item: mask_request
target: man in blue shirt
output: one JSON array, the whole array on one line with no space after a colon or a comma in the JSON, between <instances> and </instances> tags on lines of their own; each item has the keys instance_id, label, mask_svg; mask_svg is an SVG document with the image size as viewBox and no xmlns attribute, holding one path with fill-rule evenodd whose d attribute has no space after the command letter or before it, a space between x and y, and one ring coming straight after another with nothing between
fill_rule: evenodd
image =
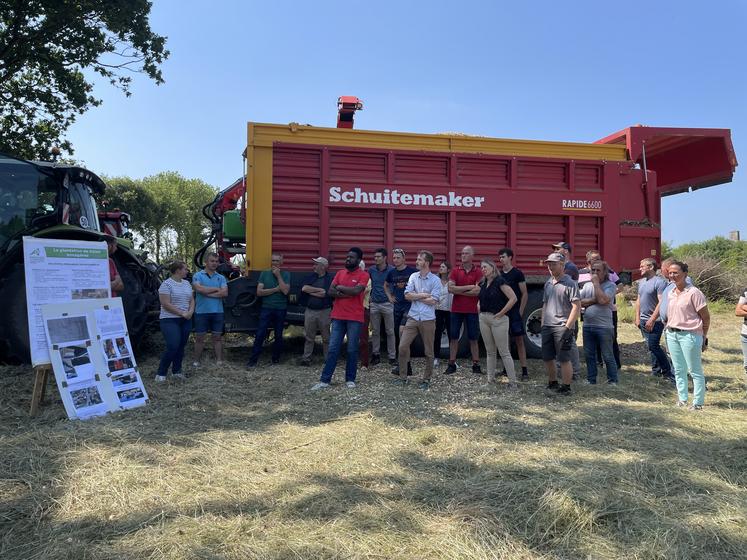
<instances>
[{"instance_id":1,"label":"man in blue shirt","mask_svg":"<svg viewBox=\"0 0 747 560\"><path fill-rule=\"evenodd\" d=\"M394 308L385 291L385 285L388 274L394 267L387 263L387 251L383 247L375 250L374 259L375 264L369 268L368 272L371 280L371 287L369 309L370 307L370 322L372 329L371 341L372 345L372 357L370 363L372 367L380 362L381 330L381 321L384 321L387 343L387 352L390 364L394 365L396 356L394 314Z\"/></svg>"},{"instance_id":2,"label":"man in blue shirt","mask_svg":"<svg viewBox=\"0 0 747 560\"><path fill-rule=\"evenodd\" d=\"M674 380L671 366L665 352L660 345L660 341L665 324L660 320L661 297L667 286L667 281L656 273L656 261L651 258L644 258L640 263L641 278L638 282L638 297L635 308L635 325L639 328L651 354L651 362L652 374L656 376L662 376L670 380Z\"/></svg>"},{"instance_id":3,"label":"man in blue shirt","mask_svg":"<svg viewBox=\"0 0 747 560\"><path fill-rule=\"evenodd\" d=\"M223 359L223 344L222 335L224 328L223 298L228 295L227 282L225 277L217 271L219 260L218 253L211 252L207 255L204 270L198 272L193 276L192 283L193 288L196 293L196 303L194 316L195 334L195 342L194 367L199 367L201 358L205 343L206 333L210 331L217 365L222 365Z\"/></svg>"}]
</instances>

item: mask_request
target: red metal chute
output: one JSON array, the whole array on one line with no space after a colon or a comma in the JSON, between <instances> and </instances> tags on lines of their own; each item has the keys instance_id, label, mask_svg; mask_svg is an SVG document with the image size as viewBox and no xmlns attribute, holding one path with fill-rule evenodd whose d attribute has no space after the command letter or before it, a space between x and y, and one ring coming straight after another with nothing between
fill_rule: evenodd
<instances>
[{"instance_id":1,"label":"red metal chute","mask_svg":"<svg viewBox=\"0 0 747 560\"><path fill-rule=\"evenodd\" d=\"M655 171L657 175L657 189L661 196L671 195L691 189L695 190L732 181L737 162L731 139L731 130L725 129L678 128L655 127L637 125L622 130L595 142L601 144L626 144L630 158L648 171Z\"/></svg>"}]
</instances>

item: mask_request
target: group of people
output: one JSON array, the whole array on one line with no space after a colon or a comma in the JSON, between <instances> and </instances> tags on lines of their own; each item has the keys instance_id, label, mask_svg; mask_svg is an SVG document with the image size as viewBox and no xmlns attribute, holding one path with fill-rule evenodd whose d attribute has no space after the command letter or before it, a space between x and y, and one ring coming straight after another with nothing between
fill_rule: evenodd
<instances>
[{"instance_id":1,"label":"group of people","mask_svg":"<svg viewBox=\"0 0 747 560\"><path fill-rule=\"evenodd\" d=\"M487 352L487 379L493 381L497 378L497 357L501 358L510 391L528 378L523 317L528 299L525 275L513 265L514 252L508 247L498 250L498 263L486 257L476 266L472 247L463 247L457 267L442 261L434 274L432 252L419 250L414 266L408 265L405 250L394 248L390 265L387 250L381 247L374 252L374 264L366 269L361 248L351 247L346 256L344 268L332 276L326 257L313 258L313 270L302 282L300 303L305 306L305 345L299 364L310 367L317 334L321 334L324 363L315 391L329 387L343 343L347 339L345 386L355 388L359 357L365 367L380 364L384 336L386 355L396 384L405 385L413 371L410 359L412 342L420 335L426 360L419 388L429 388L434 368L438 366L444 331L448 338L449 356L443 375L454 375L462 330L466 331L474 374L481 374L478 340L481 336ZM580 360L576 339L581 318L587 383L596 384L600 365L604 366L608 384L617 385L620 366L615 299L619 277L594 249L586 254L587 267L579 270L570 258L571 245L560 241L544 261L550 275L544 286L541 329L542 355L548 378L548 390L563 396L571 393L572 380L580 378ZM694 392L691 410L703 409L705 384L700 355L707 348L710 319L705 298L688 277L686 263L665 260L659 275L655 259L642 259L634 319L650 352L652 373L674 382L677 388L679 406L688 406L688 374L693 378ZM227 281L218 271L218 254L208 254L205 269L195 274L191 284L186 281L187 265L179 260L170 266L171 276L160 286L161 326L166 345L155 380L164 381L170 366L175 377L182 376L182 361L194 314L195 334L195 366L199 365L207 333L211 332L216 359L222 361L223 298L227 295ZM283 346L283 331L290 287L290 273L282 268L283 256L273 253L270 269L260 273L256 293L262 300L258 327L247 368L257 366L269 328L274 330L271 358L273 364L280 362ZM743 340L747 373L747 291L737 307L737 315L744 317ZM522 373L518 377L510 350L512 341L516 346ZM660 344L664 334L672 361ZM368 329L372 334L369 360Z\"/></svg>"}]
</instances>

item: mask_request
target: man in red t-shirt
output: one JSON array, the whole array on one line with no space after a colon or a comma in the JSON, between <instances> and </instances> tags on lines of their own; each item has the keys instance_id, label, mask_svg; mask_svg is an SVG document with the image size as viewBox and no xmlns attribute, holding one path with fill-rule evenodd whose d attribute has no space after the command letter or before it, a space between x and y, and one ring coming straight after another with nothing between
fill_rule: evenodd
<instances>
[{"instance_id":1,"label":"man in red t-shirt","mask_svg":"<svg viewBox=\"0 0 747 560\"><path fill-rule=\"evenodd\" d=\"M465 246L461 253L461 264L455 267L449 276L448 289L450 293L454 294L452 304L449 329L450 349L449 363L443 374L447 375L455 373L457 368L456 363L461 327L464 322L466 326L472 359L472 372L478 374L482 373L479 362L479 348L478 344L479 332L479 318L477 306L480 290L478 284L483 276L481 269L473 265L474 251L471 246Z\"/></svg>"},{"instance_id":2,"label":"man in red t-shirt","mask_svg":"<svg viewBox=\"0 0 747 560\"><path fill-rule=\"evenodd\" d=\"M345 262L345 269L338 271L333 280L327 294L334 299L331 316L331 330L328 353L319 383L315 384L310 390L314 391L329 387L337 362L343 339L347 333L347 354L345 375L347 388L354 389L357 369L359 338L364 321L364 292L369 280L369 273L360 269L359 265L363 256L362 250L357 247L352 247L347 254Z\"/></svg>"}]
</instances>

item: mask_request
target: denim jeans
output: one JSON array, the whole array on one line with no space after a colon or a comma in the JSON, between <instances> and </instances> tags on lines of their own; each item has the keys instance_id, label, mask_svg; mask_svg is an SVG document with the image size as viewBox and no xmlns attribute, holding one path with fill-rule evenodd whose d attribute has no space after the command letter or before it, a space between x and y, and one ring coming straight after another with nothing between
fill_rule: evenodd
<instances>
[{"instance_id":1,"label":"denim jeans","mask_svg":"<svg viewBox=\"0 0 747 560\"><path fill-rule=\"evenodd\" d=\"M347 333L347 349L345 379L346 381L355 381L356 378L360 331L363 325L361 322L349 320L332 319L330 340L328 353L321 376L320 381L324 383L330 383L333 375L342 346L343 339Z\"/></svg>"},{"instance_id":2,"label":"denim jeans","mask_svg":"<svg viewBox=\"0 0 747 560\"><path fill-rule=\"evenodd\" d=\"M666 335L667 343L672 359L678 395L678 399L683 402L688 402L688 370L692 378L694 391L693 404L703 406L705 394L705 380L701 362L703 336L689 331L673 331L668 329Z\"/></svg>"},{"instance_id":3,"label":"denim jeans","mask_svg":"<svg viewBox=\"0 0 747 560\"><path fill-rule=\"evenodd\" d=\"M583 329L583 339L584 351L587 368L587 380L592 384L596 383L598 367L597 364L597 349L601 351L602 358L605 364L608 382L618 382L618 370L613 351L614 327L603 327L584 324Z\"/></svg>"},{"instance_id":4,"label":"denim jeans","mask_svg":"<svg viewBox=\"0 0 747 560\"><path fill-rule=\"evenodd\" d=\"M660 342L664 327L662 321L656 321L653 326L651 332L645 330L643 324L639 328L643 338L646 342L650 355L652 375L660 375L667 378L673 378L672 369L664 349L661 347ZM645 323L642 318L640 323Z\"/></svg>"},{"instance_id":5,"label":"denim jeans","mask_svg":"<svg viewBox=\"0 0 747 560\"><path fill-rule=\"evenodd\" d=\"M283 331L286 313L287 309L278 309L262 308L260 312L260 317L254 343L249 361L250 364L256 364L262 351L263 344L269 327L272 327L274 331L274 340L272 348L272 362L279 362L283 345Z\"/></svg>"},{"instance_id":6,"label":"denim jeans","mask_svg":"<svg viewBox=\"0 0 747 560\"><path fill-rule=\"evenodd\" d=\"M157 375L166 376L170 365L172 368L172 373L177 374L182 373L182 363L184 354L184 350L188 340L191 329L191 321L183 318L162 318L160 321L160 329L164 337L166 345L166 349L162 354L158 368Z\"/></svg>"}]
</instances>

